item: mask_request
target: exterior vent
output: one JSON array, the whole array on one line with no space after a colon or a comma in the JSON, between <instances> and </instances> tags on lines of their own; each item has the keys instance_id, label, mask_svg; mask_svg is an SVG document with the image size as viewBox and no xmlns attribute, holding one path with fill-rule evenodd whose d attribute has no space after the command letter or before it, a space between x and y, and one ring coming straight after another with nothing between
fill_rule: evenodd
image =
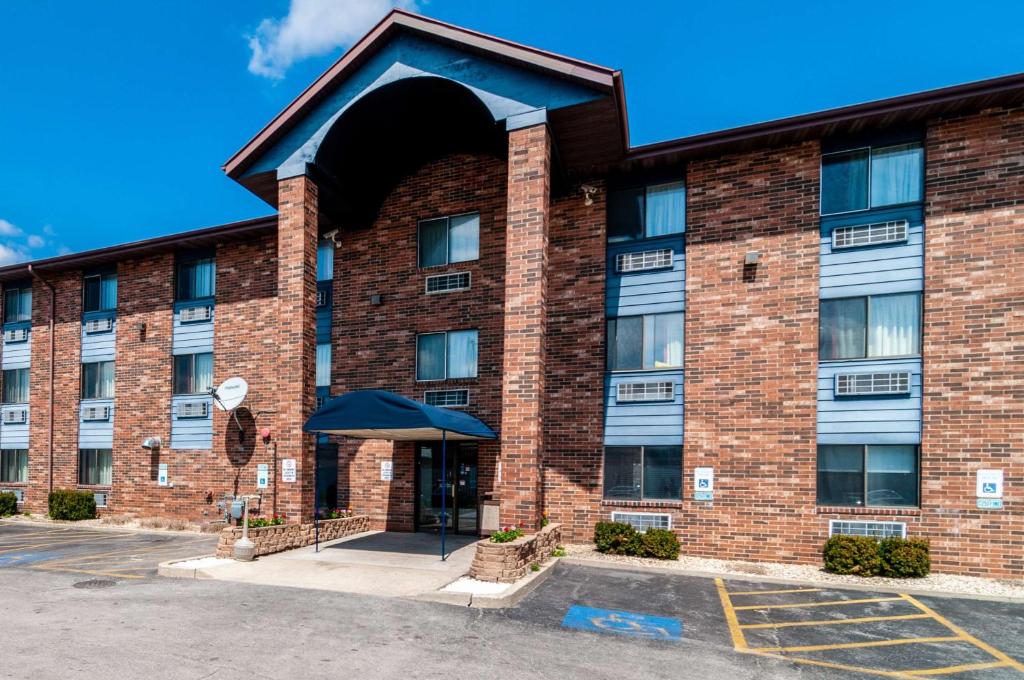
<instances>
[{"instance_id":1,"label":"exterior vent","mask_svg":"<svg viewBox=\"0 0 1024 680\"><path fill-rule=\"evenodd\" d=\"M832 249L841 249L904 242L908 241L908 222L903 220L839 227L832 231Z\"/></svg>"},{"instance_id":2,"label":"exterior vent","mask_svg":"<svg viewBox=\"0 0 1024 680\"><path fill-rule=\"evenodd\" d=\"M104 318L92 319L85 322L85 333L88 334L108 332L113 329L113 319L108 317Z\"/></svg>"},{"instance_id":3,"label":"exterior vent","mask_svg":"<svg viewBox=\"0 0 1024 680\"><path fill-rule=\"evenodd\" d=\"M95 503L98 508L107 507L109 493L105 492L95 492L94 497Z\"/></svg>"},{"instance_id":4,"label":"exterior vent","mask_svg":"<svg viewBox=\"0 0 1024 680\"><path fill-rule=\"evenodd\" d=\"M207 418L209 411L209 404L204 401L189 401L179 403L177 409L177 416L179 419L184 418Z\"/></svg>"},{"instance_id":5,"label":"exterior vent","mask_svg":"<svg viewBox=\"0 0 1024 680\"><path fill-rule=\"evenodd\" d=\"M16 502L20 504L24 502L24 489L16 488L0 488L0 493L13 493L16 497Z\"/></svg>"},{"instance_id":6,"label":"exterior vent","mask_svg":"<svg viewBox=\"0 0 1024 680\"><path fill-rule=\"evenodd\" d=\"M24 408L17 408L4 410L2 420L3 424L23 424L27 422L28 410Z\"/></svg>"},{"instance_id":7,"label":"exterior vent","mask_svg":"<svg viewBox=\"0 0 1024 680\"><path fill-rule=\"evenodd\" d=\"M208 305L203 306L189 307L180 310L179 318L181 323L191 323L211 320L212 314L212 307Z\"/></svg>"},{"instance_id":8,"label":"exterior vent","mask_svg":"<svg viewBox=\"0 0 1024 680\"><path fill-rule=\"evenodd\" d=\"M12 329L4 331L4 341L8 343L21 342L27 341L28 337L28 329L21 328L19 329Z\"/></svg>"},{"instance_id":9,"label":"exterior vent","mask_svg":"<svg viewBox=\"0 0 1024 680\"><path fill-rule=\"evenodd\" d=\"M95 406L83 406L82 411L82 421L110 421L110 406L101 405L97 405Z\"/></svg>"},{"instance_id":10,"label":"exterior vent","mask_svg":"<svg viewBox=\"0 0 1024 680\"><path fill-rule=\"evenodd\" d=\"M835 396L867 396L905 394L910 393L910 373L906 371L846 374L835 374Z\"/></svg>"},{"instance_id":11,"label":"exterior vent","mask_svg":"<svg viewBox=\"0 0 1024 680\"><path fill-rule=\"evenodd\" d=\"M470 273L465 272L461 273L456 273L428 276L426 279L426 293L430 294L451 292L471 289L471 283Z\"/></svg>"},{"instance_id":12,"label":"exterior vent","mask_svg":"<svg viewBox=\"0 0 1024 680\"><path fill-rule=\"evenodd\" d=\"M671 529L671 515L667 513L629 512L612 512L611 517L613 522L619 522L628 524L638 531L645 532L649 529Z\"/></svg>"},{"instance_id":13,"label":"exterior vent","mask_svg":"<svg viewBox=\"0 0 1024 680\"><path fill-rule=\"evenodd\" d=\"M464 407L468 405L469 401L469 391L466 389L455 389L451 390L433 390L424 392L424 401L427 405L446 408L459 407Z\"/></svg>"},{"instance_id":14,"label":"exterior vent","mask_svg":"<svg viewBox=\"0 0 1024 680\"><path fill-rule=\"evenodd\" d=\"M662 401L672 401L674 397L674 383L670 381L664 382L653 382L619 383L616 388L616 403Z\"/></svg>"},{"instance_id":15,"label":"exterior vent","mask_svg":"<svg viewBox=\"0 0 1024 680\"><path fill-rule=\"evenodd\" d=\"M667 268L673 267L673 249L659 249L655 250L619 254L616 258L616 272L621 273L626 273Z\"/></svg>"},{"instance_id":16,"label":"exterior vent","mask_svg":"<svg viewBox=\"0 0 1024 680\"><path fill-rule=\"evenodd\" d=\"M879 539L890 537L897 537L906 538L906 523L900 522L858 521L836 520L829 521L829 536L841 535L867 536Z\"/></svg>"},{"instance_id":17,"label":"exterior vent","mask_svg":"<svg viewBox=\"0 0 1024 680\"><path fill-rule=\"evenodd\" d=\"M316 307L324 307L328 306L328 291L324 289L318 289L316 296Z\"/></svg>"}]
</instances>

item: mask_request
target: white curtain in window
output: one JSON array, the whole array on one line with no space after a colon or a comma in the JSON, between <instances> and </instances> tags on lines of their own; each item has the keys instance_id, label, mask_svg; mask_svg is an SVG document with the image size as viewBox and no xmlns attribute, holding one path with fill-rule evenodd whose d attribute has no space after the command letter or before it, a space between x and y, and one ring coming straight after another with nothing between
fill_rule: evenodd
<instances>
[{"instance_id":1,"label":"white curtain in window","mask_svg":"<svg viewBox=\"0 0 1024 680\"><path fill-rule=\"evenodd\" d=\"M647 355L643 368L660 368L679 367L683 365L683 344L684 316L681 312L649 316L645 317L645 351Z\"/></svg>"},{"instance_id":2,"label":"white curtain in window","mask_svg":"<svg viewBox=\"0 0 1024 680\"><path fill-rule=\"evenodd\" d=\"M334 261L334 245L332 241L326 240L322 240L318 243L317 258L317 281L329 281L333 279Z\"/></svg>"},{"instance_id":3,"label":"white curtain in window","mask_svg":"<svg viewBox=\"0 0 1024 680\"><path fill-rule=\"evenodd\" d=\"M192 277L194 298L213 297L214 291L215 264L213 259L208 258L196 261L192 270Z\"/></svg>"},{"instance_id":4,"label":"white curtain in window","mask_svg":"<svg viewBox=\"0 0 1024 680\"><path fill-rule=\"evenodd\" d=\"M331 383L331 367L332 347L330 343L317 344L316 351L316 387L329 387Z\"/></svg>"},{"instance_id":5,"label":"white curtain in window","mask_svg":"<svg viewBox=\"0 0 1024 680\"><path fill-rule=\"evenodd\" d=\"M883 446L868 446L868 472L873 473L914 473L916 468L916 445L885 445Z\"/></svg>"},{"instance_id":6,"label":"white curtain in window","mask_svg":"<svg viewBox=\"0 0 1024 680\"><path fill-rule=\"evenodd\" d=\"M97 451L97 467L98 477L97 484L109 487L112 483L112 451L107 449L101 449Z\"/></svg>"},{"instance_id":7,"label":"white curtain in window","mask_svg":"<svg viewBox=\"0 0 1024 680\"><path fill-rule=\"evenodd\" d=\"M474 330L472 331L448 332L448 378L469 378L477 376L478 332Z\"/></svg>"},{"instance_id":8,"label":"white curtain in window","mask_svg":"<svg viewBox=\"0 0 1024 680\"><path fill-rule=\"evenodd\" d=\"M195 354L194 375L194 382L193 391L198 394L208 392L213 386L213 353Z\"/></svg>"},{"instance_id":9,"label":"white curtain in window","mask_svg":"<svg viewBox=\"0 0 1024 680\"><path fill-rule=\"evenodd\" d=\"M915 355L919 350L919 312L920 302L918 293L873 297L870 301L870 325L868 356L873 357Z\"/></svg>"},{"instance_id":10,"label":"white curtain in window","mask_svg":"<svg viewBox=\"0 0 1024 680\"><path fill-rule=\"evenodd\" d=\"M479 214L472 214L455 216L450 218L449 233L449 256L448 261L452 263L470 261L479 259Z\"/></svg>"},{"instance_id":11,"label":"white curtain in window","mask_svg":"<svg viewBox=\"0 0 1024 680\"><path fill-rule=\"evenodd\" d=\"M920 201L922 180L923 150L920 144L911 144L873 149L871 156L871 206L874 207L915 202Z\"/></svg>"},{"instance_id":12,"label":"white curtain in window","mask_svg":"<svg viewBox=\"0 0 1024 680\"><path fill-rule=\"evenodd\" d=\"M115 365L113 361L103 362L99 365L99 389L98 396L109 398L114 396L115 376Z\"/></svg>"},{"instance_id":13,"label":"white curtain in window","mask_svg":"<svg viewBox=\"0 0 1024 680\"><path fill-rule=\"evenodd\" d=\"M101 280L101 292L100 309L106 310L115 309L117 305L116 303L117 289L117 280L116 276L104 276Z\"/></svg>"},{"instance_id":14,"label":"white curtain in window","mask_svg":"<svg viewBox=\"0 0 1024 680\"><path fill-rule=\"evenodd\" d=\"M683 232L685 224L685 188L682 181L648 187L646 193L646 236L650 237Z\"/></svg>"}]
</instances>

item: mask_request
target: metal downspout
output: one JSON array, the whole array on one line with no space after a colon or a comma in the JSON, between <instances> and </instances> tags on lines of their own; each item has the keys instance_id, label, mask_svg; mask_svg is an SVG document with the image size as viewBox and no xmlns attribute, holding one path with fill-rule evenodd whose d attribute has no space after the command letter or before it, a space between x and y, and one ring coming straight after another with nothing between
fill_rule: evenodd
<instances>
[{"instance_id":1,"label":"metal downspout","mask_svg":"<svg viewBox=\"0 0 1024 680\"><path fill-rule=\"evenodd\" d=\"M55 289L53 285L44 279L35 271L30 263L27 267L29 273L48 288L50 292L49 317L49 354L48 381L49 385L48 396L48 495L53 492L54 470L54 388L55 328Z\"/></svg>"}]
</instances>

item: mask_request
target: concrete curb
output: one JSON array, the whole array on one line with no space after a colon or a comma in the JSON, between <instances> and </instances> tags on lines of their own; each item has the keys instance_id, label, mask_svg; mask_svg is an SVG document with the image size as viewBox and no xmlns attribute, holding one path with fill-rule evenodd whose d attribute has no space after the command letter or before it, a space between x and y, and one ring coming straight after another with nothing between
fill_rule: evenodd
<instances>
[{"instance_id":1,"label":"concrete curb","mask_svg":"<svg viewBox=\"0 0 1024 680\"><path fill-rule=\"evenodd\" d=\"M204 569L190 568L186 568L174 565L184 562L210 557L213 555L207 554L184 558L180 558L170 561L159 563L157 569L157 575L162 577L184 579L196 579L200 580L213 579L214 577L206 573Z\"/></svg>"},{"instance_id":2,"label":"concrete curb","mask_svg":"<svg viewBox=\"0 0 1024 680\"><path fill-rule=\"evenodd\" d=\"M29 520L0 520L0 526L18 526L22 525L34 527L63 528L72 528L91 531L114 533L137 533L161 535L172 534L182 536L209 537L214 538L219 536L219 532L207 532L184 530L137 528L120 526L90 525L83 525L77 522L70 521L56 522Z\"/></svg>"},{"instance_id":3,"label":"concrete curb","mask_svg":"<svg viewBox=\"0 0 1024 680\"><path fill-rule=\"evenodd\" d=\"M511 585L510 589L498 595L486 595L455 592L433 591L415 596L411 599L458 606L465 606L484 609L497 609L513 607L550 577L553 568L560 558L555 558L542 565L539 571L530 573L524 578Z\"/></svg>"},{"instance_id":4,"label":"concrete curb","mask_svg":"<svg viewBox=\"0 0 1024 680\"><path fill-rule=\"evenodd\" d=\"M868 582L861 584L836 583L827 581L789 579L751 574L739 574L728 572L713 572L633 564L625 564L600 560L576 557L561 558L568 564L597 568L630 571L652 572L713 579L719 578L781 585L812 586L830 590L850 590L881 593L905 594L922 597L960 599L1018 604L1024 603L1024 598L911 588L901 588Z\"/></svg>"}]
</instances>

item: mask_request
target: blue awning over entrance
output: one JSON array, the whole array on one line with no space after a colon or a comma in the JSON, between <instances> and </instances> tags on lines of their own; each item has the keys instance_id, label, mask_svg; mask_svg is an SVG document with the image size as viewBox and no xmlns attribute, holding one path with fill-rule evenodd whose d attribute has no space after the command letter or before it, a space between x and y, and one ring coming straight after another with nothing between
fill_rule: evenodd
<instances>
[{"instance_id":1,"label":"blue awning over entrance","mask_svg":"<svg viewBox=\"0 0 1024 680\"><path fill-rule=\"evenodd\" d=\"M496 434L480 420L466 413L430 406L387 391L379 390L359 390L330 400L310 417L303 427L303 431L368 439L423 441L442 439L442 432L450 440L496 439Z\"/></svg>"}]
</instances>

